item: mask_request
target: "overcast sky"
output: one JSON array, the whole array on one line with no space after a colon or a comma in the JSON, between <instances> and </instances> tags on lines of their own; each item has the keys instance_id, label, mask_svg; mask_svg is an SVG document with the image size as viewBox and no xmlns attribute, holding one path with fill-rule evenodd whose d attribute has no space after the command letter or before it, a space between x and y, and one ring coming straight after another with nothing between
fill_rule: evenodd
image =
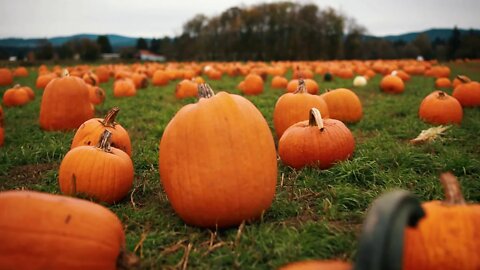
<instances>
[{"instance_id":1,"label":"overcast sky","mask_svg":"<svg viewBox=\"0 0 480 270\"><path fill-rule=\"evenodd\" d=\"M46 37L61 36L82 33L104 34L108 33L139 37L162 37L166 35L173 35L181 33L182 25L196 14L201 13L209 16L218 14L230 7L240 5L249 5L261 2L273 2L275 1L243 0L139 0L134 1L126 0L0 0L0 38L11 37ZM374 35L400 34L407 32L425 30L431 28L451 28L455 25L461 28L480 28L480 0L316 0L298 2L317 4L321 9L330 6L341 11L348 16L356 19L358 23L366 27L369 32Z\"/></svg>"}]
</instances>

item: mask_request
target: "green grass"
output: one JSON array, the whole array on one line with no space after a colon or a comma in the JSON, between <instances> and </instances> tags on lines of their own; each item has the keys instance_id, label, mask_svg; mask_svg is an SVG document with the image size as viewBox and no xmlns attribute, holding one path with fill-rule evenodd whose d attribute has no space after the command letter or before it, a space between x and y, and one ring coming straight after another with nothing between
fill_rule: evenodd
<instances>
[{"instance_id":1,"label":"green grass","mask_svg":"<svg viewBox=\"0 0 480 270\"><path fill-rule=\"evenodd\" d=\"M186 226L173 211L162 188L158 171L158 143L168 122L181 107L196 99L176 100L173 94L176 82L164 87L150 87L138 91L136 97L116 99L112 95L112 81L101 86L108 92L106 102L97 108L96 116L101 117L111 106L119 106L121 110L117 120L130 132L133 148L133 159L135 170L134 193L119 204L109 207L119 216L125 227L128 249L141 257L141 269L172 268L181 264L184 254L189 246L188 266L193 269L272 269L292 261L313 258L353 260L356 252L356 241L365 212L372 201L385 191L400 188L410 190L422 200L442 199L442 192L438 179L440 172L451 170L459 177L466 199L473 202L480 202L480 108L465 109L462 126L453 126L442 139L426 145L412 146L407 141L431 126L417 119L417 111L421 100L435 88L433 78L414 77L407 84L405 93L395 96L382 93L377 89L381 76L377 76L364 88L354 89L364 103L364 116L360 123L349 125L357 141L354 158L324 171L308 168L296 172L280 163L276 196L272 206L259 221L237 228L216 231ZM74 132L43 132L39 127L38 120L41 91L36 90L37 99L24 107L5 108L6 137L5 144L0 150L0 190L27 189L59 193L57 180L59 164L69 148ZM269 77L264 94L249 98L265 116L273 132L272 115L275 101L283 92L269 88ZM480 64L452 64L452 75L464 74L480 81ZM241 79L224 76L223 80L210 82L213 89L239 93L235 87ZM337 79L333 82L325 83L317 76L321 89L343 87L351 88L351 80ZM34 86L36 74L32 71L28 78L16 79L18 83ZM2 87L1 94L8 87Z\"/></svg>"}]
</instances>

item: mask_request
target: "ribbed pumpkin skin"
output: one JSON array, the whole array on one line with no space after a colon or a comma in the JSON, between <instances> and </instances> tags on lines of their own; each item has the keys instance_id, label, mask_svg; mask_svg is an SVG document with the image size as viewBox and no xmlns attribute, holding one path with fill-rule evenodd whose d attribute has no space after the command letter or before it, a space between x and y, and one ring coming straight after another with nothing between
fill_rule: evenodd
<instances>
[{"instance_id":1,"label":"ribbed pumpkin skin","mask_svg":"<svg viewBox=\"0 0 480 270\"><path fill-rule=\"evenodd\" d=\"M329 114L330 118L336 119L345 122L351 123L360 121L363 116L363 109L362 104L360 100L356 94L352 91L348 89L344 88L337 88L339 89L332 90L321 95L327 105L329 110Z\"/></svg>"},{"instance_id":2,"label":"ribbed pumpkin skin","mask_svg":"<svg viewBox=\"0 0 480 270\"><path fill-rule=\"evenodd\" d=\"M40 110L40 125L42 129L49 130L69 130L78 128L82 123L94 116L94 111L89 99L89 91L87 86L83 80L79 78L70 76L67 76L62 78L58 78L51 81L46 87L43 94Z\"/></svg>"},{"instance_id":3,"label":"ribbed pumpkin skin","mask_svg":"<svg viewBox=\"0 0 480 270\"><path fill-rule=\"evenodd\" d=\"M480 106L480 83L475 81L474 82L470 82L461 84L456 87L453 92L452 96L456 98L462 105L464 107L471 107Z\"/></svg>"},{"instance_id":4,"label":"ribbed pumpkin skin","mask_svg":"<svg viewBox=\"0 0 480 270\"><path fill-rule=\"evenodd\" d=\"M352 156L355 146L355 142L352 134L342 122L334 119L323 119L324 128L323 132L319 130L318 126L310 126L308 120L297 123L287 129L279 141L278 146L278 152L281 159L284 164L296 169L300 169L306 166L311 166L323 169L327 169L331 167L338 161L345 160Z\"/></svg>"},{"instance_id":5,"label":"ribbed pumpkin skin","mask_svg":"<svg viewBox=\"0 0 480 270\"><path fill-rule=\"evenodd\" d=\"M91 146L95 146L99 143L99 139L104 130L109 130L112 134L112 141L111 146L119 149L131 156L132 154L131 140L130 140L128 132L119 124L115 123L114 127L102 124L104 119L100 118L92 118L81 125L76 132L71 145L71 149L80 146L87 145Z\"/></svg>"},{"instance_id":6,"label":"ribbed pumpkin skin","mask_svg":"<svg viewBox=\"0 0 480 270\"><path fill-rule=\"evenodd\" d=\"M317 108L321 113L324 118L328 118L330 115L328 106L322 97L305 93L286 93L279 98L275 106L273 118L275 131L277 138L281 138L284 132L292 125L301 121L308 120L309 118L309 113L311 108Z\"/></svg>"},{"instance_id":7,"label":"ribbed pumpkin skin","mask_svg":"<svg viewBox=\"0 0 480 270\"><path fill-rule=\"evenodd\" d=\"M447 124L452 123L461 124L463 116L463 110L461 105L456 99L441 91L435 91L424 98L424 99L420 105L419 110L419 117L423 120L429 123L436 124Z\"/></svg>"},{"instance_id":8,"label":"ribbed pumpkin skin","mask_svg":"<svg viewBox=\"0 0 480 270\"><path fill-rule=\"evenodd\" d=\"M280 268L277 270L348 270L353 269L351 265L345 262L339 261L330 261L310 260L305 260L307 261L303 261L291 263Z\"/></svg>"},{"instance_id":9,"label":"ribbed pumpkin skin","mask_svg":"<svg viewBox=\"0 0 480 270\"><path fill-rule=\"evenodd\" d=\"M67 269L96 269L100 270L109 269L116 269L117 258L124 248L125 240L122 224L116 216L105 207L84 200L30 191L8 191L0 193L0 242L0 269L32 270L37 269L62 270Z\"/></svg>"},{"instance_id":10,"label":"ribbed pumpkin skin","mask_svg":"<svg viewBox=\"0 0 480 270\"><path fill-rule=\"evenodd\" d=\"M274 141L266 121L256 107L250 101L240 96L221 92L208 99L201 98L198 103L184 106L167 125L159 145L159 165L162 184L175 211L187 224L203 227L226 227L240 224L244 220L251 220L259 217L263 211L269 208L274 196L277 177L277 163Z\"/></svg>"},{"instance_id":11,"label":"ribbed pumpkin skin","mask_svg":"<svg viewBox=\"0 0 480 270\"><path fill-rule=\"evenodd\" d=\"M59 180L60 188L63 194L70 195L82 194L110 204L120 201L131 189L134 177L133 164L129 156L124 152L118 149L111 147L111 153L106 152L95 146L79 146L69 151L62 161L59 171Z\"/></svg>"},{"instance_id":12,"label":"ribbed pumpkin skin","mask_svg":"<svg viewBox=\"0 0 480 270\"><path fill-rule=\"evenodd\" d=\"M404 265L403 269L408 270L422 269L423 270L436 270L440 269L459 270L472 270L480 269L480 243L479 239L480 231L480 205L445 206L441 201L433 201L422 204L427 217L420 221L416 229L406 229L404 252Z\"/></svg>"}]
</instances>

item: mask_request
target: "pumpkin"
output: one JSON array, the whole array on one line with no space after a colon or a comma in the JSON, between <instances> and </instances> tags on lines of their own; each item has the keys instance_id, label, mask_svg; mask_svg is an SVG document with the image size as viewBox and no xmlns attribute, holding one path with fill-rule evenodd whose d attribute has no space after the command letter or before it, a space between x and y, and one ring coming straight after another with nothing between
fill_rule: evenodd
<instances>
[{"instance_id":1,"label":"pumpkin","mask_svg":"<svg viewBox=\"0 0 480 270\"><path fill-rule=\"evenodd\" d=\"M285 77L279 76L274 76L271 82L271 88L278 89L285 89L287 87L288 81Z\"/></svg>"},{"instance_id":2,"label":"pumpkin","mask_svg":"<svg viewBox=\"0 0 480 270\"><path fill-rule=\"evenodd\" d=\"M26 91L28 95L30 100L34 100L35 98L35 93L31 88L27 86L23 86L22 88Z\"/></svg>"},{"instance_id":3,"label":"pumpkin","mask_svg":"<svg viewBox=\"0 0 480 270\"><path fill-rule=\"evenodd\" d=\"M426 213L426 218L421 221L416 229L407 229L405 238L404 255L404 265L403 269L407 270L414 269L431 270L429 269L458 269L467 270L480 269L480 243L479 239L480 217L480 205L476 204L466 204L461 191L460 186L455 176L450 173L443 173L440 177L441 182L444 190L445 198L444 202L438 201L425 202L422 206Z\"/></svg>"},{"instance_id":4,"label":"pumpkin","mask_svg":"<svg viewBox=\"0 0 480 270\"><path fill-rule=\"evenodd\" d=\"M30 101L30 96L28 92L24 88L17 84L12 88L9 89L4 92L3 99L3 104L7 107L18 106L22 106L26 104Z\"/></svg>"},{"instance_id":5,"label":"pumpkin","mask_svg":"<svg viewBox=\"0 0 480 270\"><path fill-rule=\"evenodd\" d=\"M132 74L131 78L137 90L138 89L142 89L147 87L148 85L148 79L146 75L141 73L135 73L133 74Z\"/></svg>"},{"instance_id":6,"label":"pumpkin","mask_svg":"<svg viewBox=\"0 0 480 270\"><path fill-rule=\"evenodd\" d=\"M163 86L168 84L170 80L170 78L168 74L163 70L158 70L153 74L152 83L155 86Z\"/></svg>"},{"instance_id":7,"label":"pumpkin","mask_svg":"<svg viewBox=\"0 0 480 270\"><path fill-rule=\"evenodd\" d=\"M197 87L197 83L191 80L184 79L176 85L175 92L175 96L177 99L181 99L191 97L196 97L198 93Z\"/></svg>"},{"instance_id":8,"label":"pumpkin","mask_svg":"<svg viewBox=\"0 0 480 270\"><path fill-rule=\"evenodd\" d=\"M95 75L97 76L99 83L101 83L108 82L110 78L110 72L108 68L104 66L100 66L95 69Z\"/></svg>"},{"instance_id":9,"label":"pumpkin","mask_svg":"<svg viewBox=\"0 0 480 270\"><path fill-rule=\"evenodd\" d=\"M329 117L329 109L322 97L316 95L312 95L307 92L304 80L300 79L300 83L296 92L292 93L287 93L281 96L277 101L274 109L273 118L275 131L277 138L281 138L286 129L295 123L309 119L310 108L318 108L324 117Z\"/></svg>"},{"instance_id":10,"label":"pumpkin","mask_svg":"<svg viewBox=\"0 0 480 270\"><path fill-rule=\"evenodd\" d=\"M419 110L419 117L426 122L433 124L448 124L450 123L461 124L463 116L463 110L461 105L458 100L453 97L442 91L435 91L426 97L425 97L420 105Z\"/></svg>"},{"instance_id":11,"label":"pumpkin","mask_svg":"<svg viewBox=\"0 0 480 270\"><path fill-rule=\"evenodd\" d=\"M319 86L314 80L310 79L306 79L304 80L306 89L308 93L315 95L318 93L319 87ZM298 79L294 79L289 82L287 86L287 92L293 93L294 92L298 89L299 85L299 81Z\"/></svg>"},{"instance_id":12,"label":"pumpkin","mask_svg":"<svg viewBox=\"0 0 480 270\"><path fill-rule=\"evenodd\" d=\"M241 90L244 94L249 95L257 95L262 93L264 89L264 82L261 76L260 76L256 74L250 74L245 77L243 87Z\"/></svg>"},{"instance_id":13,"label":"pumpkin","mask_svg":"<svg viewBox=\"0 0 480 270\"><path fill-rule=\"evenodd\" d=\"M279 140L278 152L281 159L284 164L296 169L300 169L306 166L311 166L323 169L327 169L333 166L336 162L345 160L352 156L355 146L355 142L352 134L348 128L340 121L333 119L322 119L320 111L313 107L310 111L310 116L309 120L299 122L288 128Z\"/></svg>"},{"instance_id":14,"label":"pumpkin","mask_svg":"<svg viewBox=\"0 0 480 270\"><path fill-rule=\"evenodd\" d=\"M93 86L98 86L99 84L100 83L98 78L97 75L92 72L86 72L82 77L85 82L86 83Z\"/></svg>"},{"instance_id":15,"label":"pumpkin","mask_svg":"<svg viewBox=\"0 0 480 270\"><path fill-rule=\"evenodd\" d=\"M405 87L403 80L397 76L392 75L388 75L383 77L380 83L380 89L385 92L387 93L394 94L399 94L403 92Z\"/></svg>"},{"instance_id":16,"label":"pumpkin","mask_svg":"<svg viewBox=\"0 0 480 270\"><path fill-rule=\"evenodd\" d=\"M363 76L356 76L353 81L353 85L356 87L363 87L367 85L367 78Z\"/></svg>"},{"instance_id":17,"label":"pumpkin","mask_svg":"<svg viewBox=\"0 0 480 270\"><path fill-rule=\"evenodd\" d=\"M101 88L97 86L87 85L87 86L89 90L89 99L92 104L97 105L103 103L106 97L105 91Z\"/></svg>"},{"instance_id":18,"label":"pumpkin","mask_svg":"<svg viewBox=\"0 0 480 270\"><path fill-rule=\"evenodd\" d=\"M99 145L79 146L71 149L62 160L59 171L59 180L60 190L65 194L74 196L78 194L104 202L111 204L120 201L128 193L132 186L134 174L133 164L128 154L117 148L111 147L111 137L112 133L108 130L104 130L99 139Z\"/></svg>"},{"instance_id":19,"label":"pumpkin","mask_svg":"<svg viewBox=\"0 0 480 270\"><path fill-rule=\"evenodd\" d=\"M115 81L114 84L113 91L114 97L127 97L136 95L136 88L132 80L127 78L125 79L120 79Z\"/></svg>"},{"instance_id":20,"label":"pumpkin","mask_svg":"<svg viewBox=\"0 0 480 270\"><path fill-rule=\"evenodd\" d=\"M5 86L9 85L13 83L13 75L11 71L7 68L0 68L0 86Z\"/></svg>"},{"instance_id":21,"label":"pumpkin","mask_svg":"<svg viewBox=\"0 0 480 270\"><path fill-rule=\"evenodd\" d=\"M89 99L89 92L86 84L81 78L69 76L68 70L65 73L63 77L52 80L45 89L43 94L40 109L40 125L43 130L69 130L78 128L83 122L93 117L94 111Z\"/></svg>"},{"instance_id":22,"label":"pumpkin","mask_svg":"<svg viewBox=\"0 0 480 270\"><path fill-rule=\"evenodd\" d=\"M49 83L51 81L56 78L57 78L57 75L54 73L46 73L48 74L39 75L36 81L36 88L40 89L44 89Z\"/></svg>"},{"instance_id":23,"label":"pumpkin","mask_svg":"<svg viewBox=\"0 0 480 270\"><path fill-rule=\"evenodd\" d=\"M186 105L174 116L165 129L159 145L159 170L162 183L173 209L186 223L201 227L220 228L232 226L260 217L271 205L275 192L277 176L277 161L274 141L266 120L254 105L242 96L221 92L215 95L208 85L203 84L199 86L200 100L195 104Z\"/></svg>"},{"instance_id":24,"label":"pumpkin","mask_svg":"<svg viewBox=\"0 0 480 270\"><path fill-rule=\"evenodd\" d=\"M72 149L76 147L85 145L90 146L98 145L100 137L105 130L109 130L112 134L111 139L111 146L119 149L125 152L130 156L132 155L131 143L129 135L127 131L119 124L114 121L120 109L118 107L114 107L110 109L103 119L99 118L93 118L88 120L81 125L76 132L72 141L71 148Z\"/></svg>"},{"instance_id":25,"label":"pumpkin","mask_svg":"<svg viewBox=\"0 0 480 270\"><path fill-rule=\"evenodd\" d=\"M463 107L473 107L480 106L480 83L476 81L471 81L470 82L468 78L462 78L464 79L464 83L460 84L456 87L455 88L452 94L452 96L456 98L460 103Z\"/></svg>"},{"instance_id":26,"label":"pumpkin","mask_svg":"<svg viewBox=\"0 0 480 270\"><path fill-rule=\"evenodd\" d=\"M280 268L277 270L348 270L352 269L352 267L349 263L340 261L330 261L310 260L305 260L307 261L302 261L291 263Z\"/></svg>"},{"instance_id":27,"label":"pumpkin","mask_svg":"<svg viewBox=\"0 0 480 270\"><path fill-rule=\"evenodd\" d=\"M53 270L70 269L109 269L113 270L124 265L126 256L125 243L125 237L122 224L115 214L103 206L85 200L31 191L6 191L0 193L0 254L0 269L34 270L47 269Z\"/></svg>"},{"instance_id":28,"label":"pumpkin","mask_svg":"<svg viewBox=\"0 0 480 270\"><path fill-rule=\"evenodd\" d=\"M4 127L4 116L3 109L0 105L0 145L1 147L4 143L5 132Z\"/></svg>"},{"instance_id":29,"label":"pumpkin","mask_svg":"<svg viewBox=\"0 0 480 270\"><path fill-rule=\"evenodd\" d=\"M406 82L410 80L411 78L409 74L402 70L397 70L393 72L392 72L394 76L396 76L403 80L402 81Z\"/></svg>"},{"instance_id":30,"label":"pumpkin","mask_svg":"<svg viewBox=\"0 0 480 270\"><path fill-rule=\"evenodd\" d=\"M18 67L14 70L13 75L15 77L27 77L29 74L28 70L24 67L20 66L21 67Z\"/></svg>"},{"instance_id":31,"label":"pumpkin","mask_svg":"<svg viewBox=\"0 0 480 270\"><path fill-rule=\"evenodd\" d=\"M339 89L330 90L323 94L321 96L327 104L329 111L329 117L335 119L345 122L353 123L360 121L363 116L363 111L362 104L360 100L356 94L352 91L348 89L344 88L337 88Z\"/></svg>"},{"instance_id":32,"label":"pumpkin","mask_svg":"<svg viewBox=\"0 0 480 270\"><path fill-rule=\"evenodd\" d=\"M452 83L452 85L454 89L459 85L465 83L467 83L471 81L467 76L461 75L457 75L454 79Z\"/></svg>"},{"instance_id":33,"label":"pumpkin","mask_svg":"<svg viewBox=\"0 0 480 270\"><path fill-rule=\"evenodd\" d=\"M441 78L437 78L435 82L435 87L438 88L450 88L451 86L451 82L449 78L445 78L443 77Z\"/></svg>"}]
</instances>

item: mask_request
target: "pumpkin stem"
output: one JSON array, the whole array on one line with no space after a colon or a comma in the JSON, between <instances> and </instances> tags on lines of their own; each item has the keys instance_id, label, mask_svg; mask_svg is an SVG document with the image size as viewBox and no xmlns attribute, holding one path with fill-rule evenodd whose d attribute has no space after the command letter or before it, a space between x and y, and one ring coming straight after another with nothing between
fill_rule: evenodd
<instances>
[{"instance_id":1,"label":"pumpkin stem","mask_svg":"<svg viewBox=\"0 0 480 270\"><path fill-rule=\"evenodd\" d=\"M306 85L304 79L300 78L298 80L298 85L296 91L295 90L294 94L303 93L307 93Z\"/></svg>"},{"instance_id":2,"label":"pumpkin stem","mask_svg":"<svg viewBox=\"0 0 480 270\"><path fill-rule=\"evenodd\" d=\"M96 146L106 152L111 152L111 137L112 133L108 130L104 130L100 138L99 144Z\"/></svg>"},{"instance_id":3,"label":"pumpkin stem","mask_svg":"<svg viewBox=\"0 0 480 270\"><path fill-rule=\"evenodd\" d=\"M446 93L442 91L439 91L438 94L438 98L445 98L446 97Z\"/></svg>"},{"instance_id":4,"label":"pumpkin stem","mask_svg":"<svg viewBox=\"0 0 480 270\"><path fill-rule=\"evenodd\" d=\"M459 183L456 177L450 172L445 172L447 173L442 173L440 176L440 180L444 190L444 194L445 198L443 202L444 204L451 205L461 205L466 204L465 200L461 191L461 188Z\"/></svg>"},{"instance_id":5,"label":"pumpkin stem","mask_svg":"<svg viewBox=\"0 0 480 270\"><path fill-rule=\"evenodd\" d=\"M118 108L120 107L112 107L107 113L104 118L101 122L104 126L109 127L115 128L115 119L120 109Z\"/></svg>"},{"instance_id":6,"label":"pumpkin stem","mask_svg":"<svg viewBox=\"0 0 480 270\"><path fill-rule=\"evenodd\" d=\"M471 82L471 79L469 77L462 75L458 75L455 77L461 81L461 82L466 83Z\"/></svg>"},{"instance_id":7,"label":"pumpkin stem","mask_svg":"<svg viewBox=\"0 0 480 270\"><path fill-rule=\"evenodd\" d=\"M13 88L17 89L21 87L20 84L15 84Z\"/></svg>"},{"instance_id":8,"label":"pumpkin stem","mask_svg":"<svg viewBox=\"0 0 480 270\"><path fill-rule=\"evenodd\" d=\"M309 125L310 126L318 126L319 130L322 131L324 130L324 126L322 117L320 112L317 108L313 108L310 110Z\"/></svg>"},{"instance_id":9,"label":"pumpkin stem","mask_svg":"<svg viewBox=\"0 0 480 270\"><path fill-rule=\"evenodd\" d=\"M62 75L62 77L69 77L70 75L68 69L64 69Z\"/></svg>"},{"instance_id":10,"label":"pumpkin stem","mask_svg":"<svg viewBox=\"0 0 480 270\"><path fill-rule=\"evenodd\" d=\"M215 94L211 87L208 84L204 83L198 85L198 97L201 98L210 98L214 96Z\"/></svg>"},{"instance_id":11,"label":"pumpkin stem","mask_svg":"<svg viewBox=\"0 0 480 270\"><path fill-rule=\"evenodd\" d=\"M96 86L98 84L96 79L93 77L93 73L91 71L90 73L89 71L88 76L93 82L93 86Z\"/></svg>"}]
</instances>

